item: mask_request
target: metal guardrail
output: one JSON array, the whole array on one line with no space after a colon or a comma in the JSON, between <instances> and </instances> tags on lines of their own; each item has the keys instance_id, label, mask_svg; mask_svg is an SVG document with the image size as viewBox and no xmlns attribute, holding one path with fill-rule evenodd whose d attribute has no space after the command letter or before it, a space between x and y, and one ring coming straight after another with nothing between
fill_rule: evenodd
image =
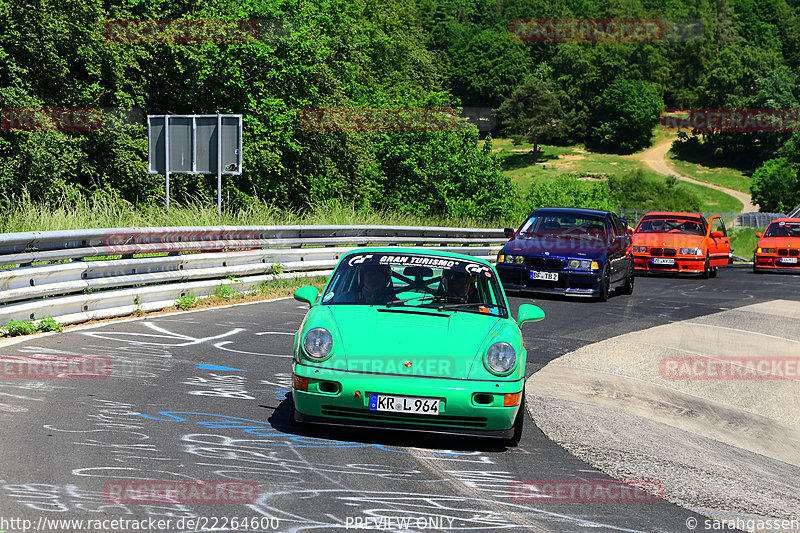
<instances>
[{"instance_id":1,"label":"metal guardrail","mask_svg":"<svg viewBox=\"0 0 800 533\"><path fill-rule=\"evenodd\" d=\"M180 297L190 294L201 297L211 294L223 284L236 291L250 291L263 282L283 278L329 275L340 256L353 248L374 245L400 245L423 246L492 259L506 240L501 229L374 226L222 226L207 227L122 228L0 234L0 265L16 265L15 268L0 269L0 326L10 321L38 320L49 314L63 325L130 314L137 310L150 311L172 307Z\"/></svg>"}]
</instances>

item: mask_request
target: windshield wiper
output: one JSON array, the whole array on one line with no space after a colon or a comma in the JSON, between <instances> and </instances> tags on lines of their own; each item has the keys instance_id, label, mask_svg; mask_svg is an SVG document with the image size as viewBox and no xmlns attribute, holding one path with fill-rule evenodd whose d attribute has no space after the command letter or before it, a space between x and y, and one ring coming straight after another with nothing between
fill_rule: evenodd
<instances>
[{"instance_id":1,"label":"windshield wiper","mask_svg":"<svg viewBox=\"0 0 800 533\"><path fill-rule=\"evenodd\" d=\"M505 310L505 307L497 304L481 302L459 302L457 303L451 303L441 304L438 306L438 310L448 309L452 309L467 306L492 307Z\"/></svg>"},{"instance_id":2,"label":"windshield wiper","mask_svg":"<svg viewBox=\"0 0 800 533\"><path fill-rule=\"evenodd\" d=\"M424 295L410 298L394 300L386 304L387 308L395 305L400 305L410 301L418 300L422 303L451 302L461 302L461 298L443 295Z\"/></svg>"},{"instance_id":3,"label":"windshield wiper","mask_svg":"<svg viewBox=\"0 0 800 533\"><path fill-rule=\"evenodd\" d=\"M431 299L431 301L436 301L434 300L438 297L434 295L424 295L420 296L403 299L398 299L385 303L386 307L391 307L395 305L401 305L407 302L416 300L420 300Z\"/></svg>"}]
</instances>

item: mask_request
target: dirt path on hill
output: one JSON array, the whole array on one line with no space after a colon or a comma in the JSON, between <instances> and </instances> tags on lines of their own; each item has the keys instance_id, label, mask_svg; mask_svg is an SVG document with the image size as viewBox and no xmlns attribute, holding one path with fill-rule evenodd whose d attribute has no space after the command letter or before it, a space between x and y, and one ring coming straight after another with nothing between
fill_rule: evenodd
<instances>
[{"instance_id":1,"label":"dirt path on hill","mask_svg":"<svg viewBox=\"0 0 800 533\"><path fill-rule=\"evenodd\" d=\"M739 191L697 180L681 174L672 168L668 163L669 159L667 155L674 139L668 138L639 153L633 154L630 157L641 160L648 164L652 170L665 176L674 175L680 180L711 188L717 190L734 197L743 203L744 207L742 212L755 212L759 209L752 204L750 195Z\"/></svg>"}]
</instances>

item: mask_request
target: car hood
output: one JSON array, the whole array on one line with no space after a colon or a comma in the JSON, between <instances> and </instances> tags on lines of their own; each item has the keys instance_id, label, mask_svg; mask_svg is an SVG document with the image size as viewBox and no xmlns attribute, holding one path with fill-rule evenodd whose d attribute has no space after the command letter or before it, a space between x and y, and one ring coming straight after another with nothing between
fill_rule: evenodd
<instances>
[{"instance_id":1,"label":"car hood","mask_svg":"<svg viewBox=\"0 0 800 533\"><path fill-rule=\"evenodd\" d=\"M757 246L763 248L800 248L800 239L792 237L765 237L760 239Z\"/></svg>"},{"instance_id":2,"label":"car hood","mask_svg":"<svg viewBox=\"0 0 800 533\"><path fill-rule=\"evenodd\" d=\"M482 350L488 335L497 333L499 322L505 322L496 316L464 312L439 312L432 310L375 307L356 305L327 306L334 319L344 350L348 370L372 373L467 378L478 353Z\"/></svg>"},{"instance_id":3,"label":"car hood","mask_svg":"<svg viewBox=\"0 0 800 533\"><path fill-rule=\"evenodd\" d=\"M680 234L654 233L634 233L633 238L633 246L663 247L678 248L702 248L706 237L698 235Z\"/></svg>"},{"instance_id":4,"label":"car hood","mask_svg":"<svg viewBox=\"0 0 800 533\"><path fill-rule=\"evenodd\" d=\"M606 253L608 247L607 243L599 239L584 237L573 238L561 236L549 236L543 237L533 236L531 237L518 237L507 243L503 249L503 254L510 255L544 254L556 257L560 256L593 258Z\"/></svg>"}]
</instances>

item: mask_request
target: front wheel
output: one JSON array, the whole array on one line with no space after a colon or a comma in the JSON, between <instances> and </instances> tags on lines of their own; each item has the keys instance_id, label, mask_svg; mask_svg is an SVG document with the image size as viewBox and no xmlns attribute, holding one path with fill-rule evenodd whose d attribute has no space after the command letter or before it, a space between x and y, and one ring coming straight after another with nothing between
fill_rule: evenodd
<instances>
[{"instance_id":1,"label":"front wheel","mask_svg":"<svg viewBox=\"0 0 800 533\"><path fill-rule=\"evenodd\" d=\"M754 254L753 263L753 268L752 266L753 273L758 274L764 273L762 271L757 268L757 259L755 255Z\"/></svg>"},{"instance_id":2,"label":"front wheel","mask_svg":"<svg viewBox=\"0 0 800 533\"><path fill-rule=\"evenodd\" d=\"M597 297L598 301L602 302L606 302L609 298L610 286L610 271L609 266L607 261L604 266L601 278L600 284L599 293Z\"/></svg>"},{"instance_id":3,"label":"front wheel","mask_svg":"<svg viewBox=\"0 0 800 533\"><path fill-rule=\"evenodd\" d=\"M621 294L630 295L633 293L635 281L635 275L633 266L631 266L627 277L624 285L619 289Z\"/></svg>"},{"instance_id":4,"label":"front wheel","mask_svg":"<svg viewBox=\"0 0 800 533\"><path fill-rule=\"evenodd\" d=\"M710 275L710 265L708 253L707 252L705 260L703 273L701 274L701 278L704 279L708 279Z\"/></svg>"}]
</instances>

